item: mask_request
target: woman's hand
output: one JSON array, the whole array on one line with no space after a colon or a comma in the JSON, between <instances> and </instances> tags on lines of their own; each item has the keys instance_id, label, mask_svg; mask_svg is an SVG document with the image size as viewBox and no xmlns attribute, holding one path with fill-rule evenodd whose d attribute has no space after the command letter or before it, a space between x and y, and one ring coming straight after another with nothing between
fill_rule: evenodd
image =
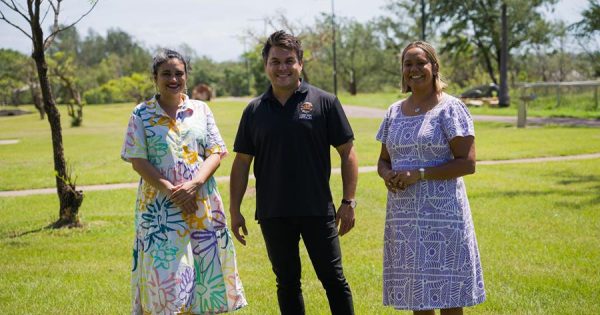
<instances>
[{"instance_id":1,"label":"woman's hand","mask_svg":"<svg viewBox=\"0 0 600 315\"><path fill-rule=\"evenodd\" d=\"M417 169L412 171L402 171L398 173L398 185L401 190L404 190L409 186L414 184L420 180L420 174Z\"/></svg>"},{"instance_id":2,"label":"woman's hand","mask_svg":"<svg viewBox=\"0 0 600 315\"><path fill-rule=\"evenodd\" d=\"M401 187L398 185L399 181L399 177L397 172L392 170L389 170L384 173L382 177L386 186L388 190L395 193Z\"/></svg>"},{"instance_id":3,"label":"woman's hand","mask_svg":"<svg viewBox=\"0 0 600 315\"><path fill-rule=\"evenodd\" d=\"M193 181L188 181L172 188L172 193L170 197L171 200L186 213L192 213L199 209L196 200L197 192L201 185Z\"/></svg>"}]
</instances>

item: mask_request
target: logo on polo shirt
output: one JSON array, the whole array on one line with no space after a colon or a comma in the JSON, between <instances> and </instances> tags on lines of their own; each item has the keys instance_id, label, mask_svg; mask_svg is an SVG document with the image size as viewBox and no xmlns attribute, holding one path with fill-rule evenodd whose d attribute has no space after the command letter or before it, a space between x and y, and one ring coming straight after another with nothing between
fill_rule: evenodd
<instances>
[{"instance_id":1,"label":"logo on polo shirt","mask_svg":"<svg viewBox=\"0 0 600 315\"><path fill-rule=\"evenodd\" d=\"M313 104L309 102L305 102L301 104L300 107L299 119L310 120L312 120Z\"/></svg>"}]
</instances>

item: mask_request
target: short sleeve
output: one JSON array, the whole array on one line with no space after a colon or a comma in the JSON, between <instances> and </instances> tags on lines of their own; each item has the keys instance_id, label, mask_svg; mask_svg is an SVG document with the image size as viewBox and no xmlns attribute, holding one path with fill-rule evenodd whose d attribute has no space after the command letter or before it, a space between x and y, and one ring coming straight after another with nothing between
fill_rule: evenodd
<instances>
[{"instance_id":1,"label":"short sleeve","mask_svg":"<svg viewBox=\"0 0 600 315\"><path fill-rule=\"evenodd\" d=\"M130 158L141 158L148 159L146 137L145 138L144 126L141 117L140 117L134 113L131 116L129 120L124 142L122 147L121 154L121 158L125 161L130 162Z\"/></svg>"},{"instance_id":2,"label":"short sleeve","mask_svg":"<svg viewBox=\"0 0 600 315\"><path fill-rule=\"evenodd\" d=\"M332 103L326 116L327 120L327 130L328 140L329 144L335 147L339 146L346 143L354 138L354 135L349 122L345 113L338 99L335 97Z\"/></svg>"},{"instance_id":3,"label":"short sleeve","mask_svg":"<svg viewBox=\"0 0 600 315\"><path fill-rule=\"evenodd\" d=\"M234 151L240 153L251 155L255 156L255 147L252 140L250 129L251 120L251 116L254 106L250 103L245 109L240 120L234 143Z\"/></svg>"},{"instance_id":4,"label":"short sleeve","mask_svg":"<svg viewBox=\"0 0 600 315\"><path fill-rule=\"evenodd\" d=\"M385 144L387 140L389 127L390 116L391 106L386 113L376 135L376 140L380 142Z\"/></svg>"},{"instance_id":5,"label":"short sleeve","mask_svg":"<svg viewBox=\"0 0 600 315\"><path fill-rule=\"evenodd\" d=\"M221 136L212 112L209 107L205 103L205 112L207 120L207 140L204 147L205 157L206 158L212 154L217 153L224 157L227 153L227 151L225 143Z\"/></svg>"},{"instance_id":6,"label":"short sleeve","mask_svg":"<svg viewBox=\"0 0 600 315\"><path fill-rule=\"evenodd\" d=\"M448 141L456 137L474 136L475 134L473 120L465 104L457 99L452 99L447 106L441 113L441 123L442 129Z\"/></svg>"}]
</instances>

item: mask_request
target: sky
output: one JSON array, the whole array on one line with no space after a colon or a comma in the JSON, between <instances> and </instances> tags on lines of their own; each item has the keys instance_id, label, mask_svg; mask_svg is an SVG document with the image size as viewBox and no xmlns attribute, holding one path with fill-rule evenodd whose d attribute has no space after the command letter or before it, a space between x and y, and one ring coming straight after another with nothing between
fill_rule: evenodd
<instances>
[{"instance_id":1,"label":"sky","mask_svg":"<svg viewBox=\"0 0 600 315\"><path fill-rule=\"evenodd\" d=\"M182 42L194 49L199 56L207 56L216 61L237 60L244 50L243 36L249 28L258 34L265 33L269 34L274 30L264 24L264 19L282 13L293 23L301 25L311 25L321 13L331 14L333 1L336 16L351 17L360 22L365 22L384 13L383 7L388 0L295 0L291 1L277 0L100 0L92 12L76 25L82 39L92 29L103 37L108 29L118 28L130 34L147 48L162 47L177 48ZM31 50L31 42L25 35L4 22L0 20L0 48L10 48L29 54ZM587 6L587 0L560 0L553 13L549 13L552 19L562 19L568 24L581 20L580 14ZM89 8L89 1L72 0L62 2L61 21L71 23ZM23 25L20 19L14 15L9 15L5 7L0 3L0 9L13 21Z\"/></svg>"}]
</instances>

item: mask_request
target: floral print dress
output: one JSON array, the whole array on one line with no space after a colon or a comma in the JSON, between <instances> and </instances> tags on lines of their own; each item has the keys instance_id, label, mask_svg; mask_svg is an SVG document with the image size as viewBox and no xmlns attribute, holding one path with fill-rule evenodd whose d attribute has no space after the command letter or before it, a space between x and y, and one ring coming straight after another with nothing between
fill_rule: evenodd
<instances>
[{"instance_id":1,"label":"floral print dress","mask_svg":"<svg viewBox=\"0 0 600 315\"><path fill-rule=\"evenodd\" d=\"M237 270L235 253L231 235L227 227L223 203L214 178L210 177L198 191L196 199L199 208L195 213L185 214L165 195L141 178L139 185L135 209L135 241L133 247L132 287L132 314L215 314L239 309L247 304ZM130 118L121 154L122 158L127 161L131 158L141 158L149 160L154 167L173 184L177 185L190 180L196 175L206 158L212 154L226 155L227 151L209 107L205 103L189 99L185 96L184 103L178 108L175 121L165 113L155 97L136 106Z\"/></svg>"}]
</instances>

